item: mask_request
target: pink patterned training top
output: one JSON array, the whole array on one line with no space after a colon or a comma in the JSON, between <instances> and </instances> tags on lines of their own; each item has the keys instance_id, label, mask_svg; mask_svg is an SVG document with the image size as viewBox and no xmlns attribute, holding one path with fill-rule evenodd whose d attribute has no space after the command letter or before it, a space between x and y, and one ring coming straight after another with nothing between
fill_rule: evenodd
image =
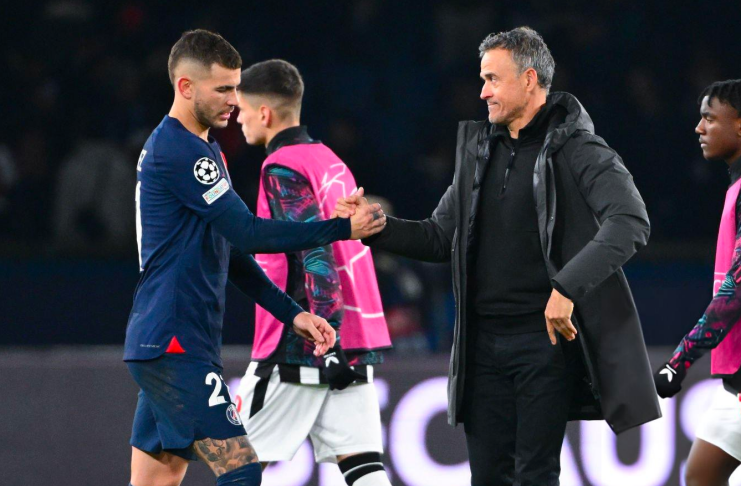
<instances>
[{"instance_id":1,"label":"pink patterned training top","mask_svg":"<svg viewBox=\"0 0 741 486\"><path fill-rule=\"evenodd\" d=\"M381 360L377 350L389 348L391 344L377 284L371 250L360 242L347 240L323 247L293 254L256 255L256 260L274 282L312 312L326 319L337 329L341 345L347 352L352 364L372 364ZM304 221L328 219L333 211L338 198L350 195L356 188L356 183L348 167L327 147L310 139L298 127L285 132L297 132L292 144L283 144L269 154L262 167L257 213L258 217ZM310 352L314 349L266 311L256 306L256 325L252 359L316 366L321 364ZM303 288L306 300L295 294Z\"/></svg>"},{"instance_id":2,"label":"pink patterned training top","mask_svg":"<svg viewBox=\"0 0 741 486\"><path fill-rule=\"evenodd\" d=\"M741 318L741 250L741 218L739 194L741 187L741 167L738 160L731 168L732 184L727 192L720 227L717 245L713 290L714 296L705 313L694 328L684 337L671 358L670 365L675 368L681 365L689 368L694 361L711 349L711 373L716 376L731 376L738 372L741 365L741 326L736 325Z\"/></svg>"}]
</instances>

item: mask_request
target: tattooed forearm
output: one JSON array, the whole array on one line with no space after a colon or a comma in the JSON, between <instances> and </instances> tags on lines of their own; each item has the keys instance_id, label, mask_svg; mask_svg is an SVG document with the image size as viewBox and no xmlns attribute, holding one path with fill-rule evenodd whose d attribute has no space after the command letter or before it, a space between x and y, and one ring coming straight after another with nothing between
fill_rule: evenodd
<instances>
[{"instance_id":1,"label":"tattooed forearm","mask_svg":"<svg viewBox=\"0 0 741 486\"><path fill-rule=\"evenodd\" d=\"M258 462L257 455L245 435L224 440L204 439L200 441L196 441L193 447L196 453L203 461L207 463L214 473L218 476L242 466L251 463Z\"/></svg>"}]
</instances>

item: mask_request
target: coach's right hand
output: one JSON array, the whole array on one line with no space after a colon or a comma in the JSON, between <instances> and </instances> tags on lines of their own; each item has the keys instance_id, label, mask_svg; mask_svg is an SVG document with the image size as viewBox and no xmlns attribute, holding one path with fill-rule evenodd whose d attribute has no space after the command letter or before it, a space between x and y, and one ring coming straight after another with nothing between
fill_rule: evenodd
<instances>
[{"instance_id":1,"label":"coach's right hand","mask_svg":"<svg viewBox=\"0 0 741 486\"><path fill-rule=\"evenodd\" d=\"M338 201L336 209L332 216L346 217L350 217L352 229L351 239L356 240L369 237L379 232L385 227L386 221L386 217L379 203L369 204L366 198L363 195L364 191L361 187L357 192L347 198L342 198Z\"/></svg>"},{"instance_id":2,"label":"coach's right hand","mask_svg":"<svg viewBox=\"0 0 741 486\"><path fill-rule=\"evenodd\" d=\"M574 326L571 320L574 308L573 302L554 288L545 309L546 326L548 335L553 345L557 344L556 331L569 341L576 339L577 330Z\"/></svg>"},{"instance_id":3,"label":"coach's right hand","mask_svg":"<svg viewBox=\"0 0 741 486\"><path fill-rule=\"evenodd\" d=\"M293 329L298 335L311 342L315 343L314 356L322 356L331 348L335 346L336 340L336 332L326 320L318 316L305 312L301 312L294 318L293 325Z\"/></svg>"}]
</instances>

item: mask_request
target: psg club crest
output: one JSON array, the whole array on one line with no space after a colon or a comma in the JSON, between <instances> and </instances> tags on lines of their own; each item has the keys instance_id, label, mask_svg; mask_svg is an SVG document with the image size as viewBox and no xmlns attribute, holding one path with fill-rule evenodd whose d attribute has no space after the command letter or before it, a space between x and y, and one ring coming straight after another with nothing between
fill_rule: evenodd
<instances>
[{"instance_id":1,"label":"psg club crest","mask_svg":"<svg viewBox=\"0 0 741 486\"><path fill-rule=\"evenodd\" d=\"M206 185L212 185L219 179L220 171L216 162L208 158L204 157L196 161L194 168L194 175L199 182Z\"/></svg>"},{"instance_id":2,"label":"psg club crest","mask_svg":"<svg viewBox=\"0 0 741 486\"><path fill-rule=\"evenodd\" d=\"M226 411L226 416L230 423L237 426L242 425L242 421L235 405L234 404L230 404Z\"/></svg>"}]
</instances>

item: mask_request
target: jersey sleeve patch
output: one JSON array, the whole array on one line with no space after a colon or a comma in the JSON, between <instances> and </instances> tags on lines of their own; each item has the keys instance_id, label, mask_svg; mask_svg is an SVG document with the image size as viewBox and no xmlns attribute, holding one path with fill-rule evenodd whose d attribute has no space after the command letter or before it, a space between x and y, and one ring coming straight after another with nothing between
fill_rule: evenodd
<instances>
[{"instance_id":1,"label":"jersey sleeve patch","mask_svg":"<svg viewBox=\"0 0 741 486\"><path fill-rule=\"evenodd\" d=\"M220 178L220 171L218 166L214 160L206 157L202 157L196 161L194 168L194 174L197 181L206 185L212 185Z\"/></svg>"},{"instance_id":2,"label":"jersey sleeve patch","mask_svg":"<svg viewBox=\"0 0 741 486\"><path fill-rule=\"evenodd\" d=\"M229 183L226 178L223 178L217 185L212 188L202 195L207 204L210 205L217 200L230 189Z\"/></svg>"}]
</instances>

